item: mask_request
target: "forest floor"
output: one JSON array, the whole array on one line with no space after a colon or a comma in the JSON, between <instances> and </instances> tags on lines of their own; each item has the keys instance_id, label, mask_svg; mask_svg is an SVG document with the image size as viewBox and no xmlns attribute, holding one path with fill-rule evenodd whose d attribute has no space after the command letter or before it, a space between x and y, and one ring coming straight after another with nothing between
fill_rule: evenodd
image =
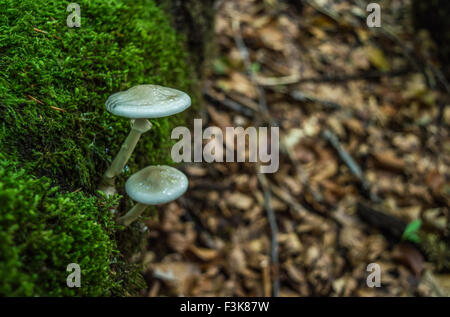
<instances>
[{"instance_id":1,"label":"forest floor","mask_svg":"<svg viewBox=\"0 0 450 317\"><path fill-rule=\"evenodd\" d=\"M426 32L415 33L407 14L408 1L383 1L381 29L366 26L366 1L305 1L303 8L281 0L220 0L216 25L217 57L204 87L206 103L203 126L217 126L222 129L231 126L280 126L280 163L278 173L258 174L254 163L193 163L183 167L190 180L189 190L181 199L160 209L159 219L146 221L149 231L147 251L142 255L146 266L147 296L420 296L449 295L450 282L448 241L450 141L449 137L450 109L443 106L449 96L438 89L442 81L434 55L437 50ZM370 288L367 283L369 263L377 263L381 269L381 286Z\"/></svg>"}]
</instances>

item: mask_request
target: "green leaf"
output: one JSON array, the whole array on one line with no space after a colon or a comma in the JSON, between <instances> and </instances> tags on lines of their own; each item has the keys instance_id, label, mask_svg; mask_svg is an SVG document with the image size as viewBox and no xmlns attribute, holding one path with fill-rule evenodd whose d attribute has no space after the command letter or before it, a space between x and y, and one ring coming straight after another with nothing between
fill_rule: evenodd
<instances>
[{"instance_id":1,"label":"green leaf","mask_svg":"<svg viewBox=\"0 0 450 317\"><path fill-rule=\"evenodd\" d=\"M405 240L417 243L421 242L420 241L420 237L418 236L418 232L420 228L422 223L420 219L416 219L408 224L405 229L402 236L402 239Z\"/></svg>"}]
</instances>

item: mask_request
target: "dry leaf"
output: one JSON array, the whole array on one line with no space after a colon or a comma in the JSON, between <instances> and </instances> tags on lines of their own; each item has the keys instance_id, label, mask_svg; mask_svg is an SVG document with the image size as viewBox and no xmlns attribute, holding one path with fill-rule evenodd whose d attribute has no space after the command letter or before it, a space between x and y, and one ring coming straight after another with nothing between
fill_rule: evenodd
<instances>
[{"instance_id":1,"label":"dry leaf","mask_svg":"<svg viewBox=\"0 0 450 317\"><path fill-rule=\"evenodd\" d=\"M284 38L283 34L276 25L277 24L271 23L263 28L258 30L258 35L261 36L261 39L266 47L270 48L274 50L279 51L283 50L284 46L283 42Z\"/></svg>"},{"instance_id":2,"label":"dry leaf","mask_svg":"<svg viewBox=\"0 0 450 317\"><path fill-rule=\"evenodd\" d=\"M417 276L423 271L424 267L424 259L421 253L414 247L408 244L401 243L395 247L392 253L393 258L411 269L413 273Z\"/></svg>"},{"instance_id":3,"label":"dry leaf","mask_svg":"<svg viewBox=\"0 0 450 317\"><path fill-rule=\"evenodd\" d=\"M286 251L290 254L298 253L302 251L303 247L301 243L297 234L293 232L286 234L279 234L278 239L279 243L283 245L286 249Z\"/></svg>"},{"instance_id":4,"label":"dry leaf","mask_svg":"<svg viewBox=\"0 0 450 317\"><path fill-rule=\"evenodd\" d=\"M207 175L207 171L205 168L198 166L193 165L190 165L186 166L186 172L191 176L199 177Z\"/></svg>"},{"instance_id":5,"label":"dry leaf","mask_svg":"<svg viewBox=\"0 0 450 317\"><path fill-rule=\"evenodd\" d=\"M196 245L191 245L189 248L189 250L193 253L200 259L204 261L210 261L214 259L218 256L218 254L217 250L202 248L194 246Z\"/></svg>"},{"instance_id":6,"label":"dry leaf","mask_svg":"<svg viewBox=\"0 0 450 317\"><path fill-rule=\"evenodd\" d=\"M167 284L173 291L177 296L189 295L191 289L195 281L200 275L200 270L197 264L186 262L171 262L169 263L159 263L152 265L153 276L161 280Z\"/></svg>"},{"instance_id":7,"label":"dry leaf","mask_svg":"<svg viewBox=\"0 0 450 317\"><path fill-rule=\"evenodd\" d=\"M224 79L218 81L219 87L226 91L232 90L246 96L251 99L255 99L257 97L257 93L250 79L246 76L239 72L234 71L230 75L230 79L226 80Z\"/></svg>"},{"instance_id":8,"label":"dry leaf","mask_svg":"<svg viewBox=\"0 0 450 317\"><path fill-rule=\"evenodd\" d=\"M254 201L251 197L246 195L239 192L235 192L231 194L226 196L226 200L228 205L242 210L246 210L250 208L252 205Z\"/></svg>"},{"instance_id":9,"label":"dry leaf","mask_svg":"<svg viewBox=\"0 0 450 317\"><path fill-rule=\"evenodd\" d=\"M241 247L237 246L234 246L228 256L228 262L232 270L237 272L240 273L245 273L245 272L247 268L247 264L244 253Z\"/></svg>"},{"instance_id":10,"label":"dry leaf","mask_svg":"<svg viewBox=\"0 0 450 317\"><path fill-rule=\"evenodd\" d=\"M389 71L390 67L388 62L383 52L378 48L374 46L367 46L366 49L366 53L370 61L375 67L381 71Z\"/></svg>"},{"instance_id":11,"label":"dry leaf","mask_svg":"<svg viewBox=\"0 0 450 317\"><path fill-rule=\"evenodd\" d=\"M376 162L379 165L384 168L395 171L403 171L405 167L405 163L401 158L397 157L393 151L387 150L385 151L376 151L378 152L372 154Z\"/></svg>"}]
</instances>

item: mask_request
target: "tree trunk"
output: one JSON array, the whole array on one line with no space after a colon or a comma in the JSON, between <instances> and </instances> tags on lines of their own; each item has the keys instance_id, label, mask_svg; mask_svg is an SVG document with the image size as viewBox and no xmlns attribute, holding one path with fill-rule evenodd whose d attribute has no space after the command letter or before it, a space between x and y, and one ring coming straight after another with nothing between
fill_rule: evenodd
<instances>
[{"instance_id":1,"label":"tree trunk","mask_svg":"<svg viewBox=\"0 0 450 317\"><path fill-rule=\"evenodd\" d=\"M190 55L190 59L195 68L195 71L198 75L200 79L202 79L209 60L212 54L213 46L214 23L215 9L215 4L216 0L155 0L171 16L173 26L178 32L186 37L186 45Z\"/></svg>"}]
</instances>

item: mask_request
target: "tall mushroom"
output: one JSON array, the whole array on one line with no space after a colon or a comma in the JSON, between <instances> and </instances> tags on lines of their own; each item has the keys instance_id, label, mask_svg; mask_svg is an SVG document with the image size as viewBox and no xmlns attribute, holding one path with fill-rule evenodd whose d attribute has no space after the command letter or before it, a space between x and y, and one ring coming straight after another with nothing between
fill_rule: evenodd
<instances>
[{"instance_id":1,"label":"tall mushroom","mask_svg":"<svg viewBox=\"0 0 450 317\"><path fill-rule=\"evenodd\" d=\"M146 119L163 117L178 113L189 107L191 103L190 97L185 93L178 90L157 85L149 85L137 85L125 91L114 93L106 100L106 109L114 115L120 116L132 119L132 124L130 133L124 142L119 152L108 169L105 172L102 183L99 189L108 195L115 194L115 178L119 175L129 159L141 135L151 129L152 124Z\"/></svg>"},{"instance_id":2,"label":"tall mushroom","mask_svg":"<svg viewBox=\"0 0 450 317\"><path fill-rule=\"evenodd\" d=\"M137 202L135 206L130 209L126 214L118 219L118 223L128 226L140 216L149 205L156 205L166 203L174 200L181 196L188 188L188 179L182 172L172 167L163 165L157 165L155 166L149 166L133 174L127 181L125 187L127 193L133 200Z\"/></svg>"}]
</instances>

